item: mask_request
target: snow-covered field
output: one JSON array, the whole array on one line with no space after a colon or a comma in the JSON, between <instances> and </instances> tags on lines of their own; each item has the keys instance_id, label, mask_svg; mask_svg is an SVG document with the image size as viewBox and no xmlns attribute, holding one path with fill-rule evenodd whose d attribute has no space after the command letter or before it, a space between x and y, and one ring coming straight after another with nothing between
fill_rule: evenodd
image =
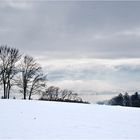
<instances>
[{"instance_id":1,"label":"snow-covered field","mask_svg":"<svg viewBox=\"0 0 140 140\"><path fill-rule=\"evenodd\" d=\"M53 102L37 101L10 100L0 100L0 139L46 139L44 140L53 139L85 139L85 140L92 139L90 140L99 139L132 139L132 140L136 139L140 139L140 109L138 108L115 107L109 106L102 106L90 104L81 104Z\"/></svg>"}]
</instances>

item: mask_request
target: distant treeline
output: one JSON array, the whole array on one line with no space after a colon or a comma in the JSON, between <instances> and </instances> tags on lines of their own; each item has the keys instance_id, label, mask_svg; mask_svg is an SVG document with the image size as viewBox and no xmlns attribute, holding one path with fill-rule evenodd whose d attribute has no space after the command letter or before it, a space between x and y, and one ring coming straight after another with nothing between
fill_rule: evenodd
<instances>
[{"instance_id":1,"label":"distant treeline","mask_svg":"<svg viewBox=\"0 0 140 140\"><path fill-rule=\"evenodd\" d=\"M0 48L0 85L3 95L0 97L3 99L8 99L12 98L15 99L18 97L14 96L13 97L12 89L16 89L16 93L20 94L22 99L29 99L29 100L33 99L33 95L37 95L39 96L39 100L59 101L72 102L83 103L87 103L82 100L82 98L80 98L78 94L70 90L65 89L63 90L57 87L53 86L48 87L47 82L47 77L46 73L43 72L43 69L40 64L36 62L36 61L33 57L29 55L25 55L21 54L19 50L16 48L10 47L6 45L1 45Z\"/></svg>"},{"instance_id":2,"label":"distant treeline","mask_svg":"<svg viewBox=\"0 0 140 140\"><path fill-rule=\"evenodd\" d=\"M121 93L111 99L107 101L102 101L97 103L100 104L115 105L125 106L132 107L140 107L140 94L139 96L138 92L133 93L135 94L129 95L127 92L124 94Z\"/></svg>"},{"instance_id":3,"label":"distant treeline","mask_svg":"<svg viewBox=\"0 0 140 140\"><path fill-rule=\"evenodd\" d=\"M77 93L76 93L71 90L63 89L63 90L58 87L50 86L51 87L47 88L45 92L44 91L40 99L38 100L50 101L54 101L65 102L80 103L84 103L88 104L90 102L83 101L81 97L79 97Z\"/></svg>"}]
</instances>

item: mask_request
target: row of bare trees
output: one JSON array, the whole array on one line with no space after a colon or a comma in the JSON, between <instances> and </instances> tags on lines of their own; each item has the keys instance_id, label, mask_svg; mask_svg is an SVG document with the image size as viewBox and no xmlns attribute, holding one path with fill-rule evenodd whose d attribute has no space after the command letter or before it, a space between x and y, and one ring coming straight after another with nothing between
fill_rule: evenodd
<instances>
[{"instance_id":1,"label":"row of bare trees","mask_svg":"<svg viewBox=\"0 0 140 140\"><path fill-rule=\"evenodd\" d=\"M23 98L26 99L28 95L28 100L29 98L30 100L32 95L40 92L45 85L46 81L46 75L43 73L42 68L35 60L33 57L26 55L22 57L22 56L18 49L6 46L5 44L4 46L0 46L0 85L2 86L3 90L3 98L5 99L9 99L10 95L11 88L14 87L18 88L21 93L23 94Z\"/></svg>"},{"instance_id":2,"label":"row of bare trees","mask_svg":"<svg viewBox=\"0 0 140 140\"><path fill-rule=\"evenodd\" d=\"M4 45L5 46L0 46L0 86L1 86L3 90L3 94L2 98L4 99L8 99L10 98L11 88L15 89L16 87L16 92L20 92L23 96L23 99L32 99L32 95L36 94L40 95L41 94L42 95L40 99L42 100L57 101L76 102L83 102L81 98L78 95L78 94L66 89L62 90L57 87L52 86L48 87L46 86L47 78L46 74L44 74L41 66L37 63L33 57L26 55L21 55L21 54L18 49L14 48Z\"/></svg>"},{"instance_id":3,"label":"row of bare trees","mask_svg":"<svg viewBox=\"0 0 140 140\"><path fill-rule=\"evenodd\" d=\"M82 100L83 99L79 97L77 93L76 93L71 90L63 89L58 88L60 87L50 86L44 93L43 91L42 98L41 96L40 100L55 101L61 101L70 102L83 103L87 103L89 102L85 102Z\"/></svg>"}]
</instances>

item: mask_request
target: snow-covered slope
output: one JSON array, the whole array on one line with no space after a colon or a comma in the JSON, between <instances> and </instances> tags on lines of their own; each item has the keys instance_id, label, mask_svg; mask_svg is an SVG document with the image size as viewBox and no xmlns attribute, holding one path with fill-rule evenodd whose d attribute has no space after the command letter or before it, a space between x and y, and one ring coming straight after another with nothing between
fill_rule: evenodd
<instances>
[{"instance_id":1,"label":"snow-covered slope","mask_svg":"<svg viewBox=\"0 0 140 140\"><path fill-rule=\"evenodd\" d=\"M54 102L36 101L11 100L0 100L0 139L59 139L87 139L85 140L92 139L134 139L140 139L140 109L138 108L112 107L110 106L103 106L88 104L79 104Z\"/></svg>"}]
</instances>

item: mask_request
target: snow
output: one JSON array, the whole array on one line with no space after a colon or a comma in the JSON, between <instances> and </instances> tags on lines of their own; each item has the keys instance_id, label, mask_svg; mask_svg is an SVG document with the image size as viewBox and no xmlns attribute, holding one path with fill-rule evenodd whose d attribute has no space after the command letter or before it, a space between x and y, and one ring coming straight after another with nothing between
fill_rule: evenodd
<instances>
[{"instance_id":1,"label":"snow","mask_svg":"<svg viewBox=\"0 0 140 140\"><path fill-rule=\"evenodd\" d=\"M44 140L52 139L72 139L76 140L79 139L83 139L87 140L89 139L93 140L98 139L108 139L106 140L113 139L140 139L140 108L134 108L114 106L104 106L89 104L64 103L56 102L39 101L9 100L4 100L0 99L0 139L46 139Z\"/></svg>"}]
</instances>

